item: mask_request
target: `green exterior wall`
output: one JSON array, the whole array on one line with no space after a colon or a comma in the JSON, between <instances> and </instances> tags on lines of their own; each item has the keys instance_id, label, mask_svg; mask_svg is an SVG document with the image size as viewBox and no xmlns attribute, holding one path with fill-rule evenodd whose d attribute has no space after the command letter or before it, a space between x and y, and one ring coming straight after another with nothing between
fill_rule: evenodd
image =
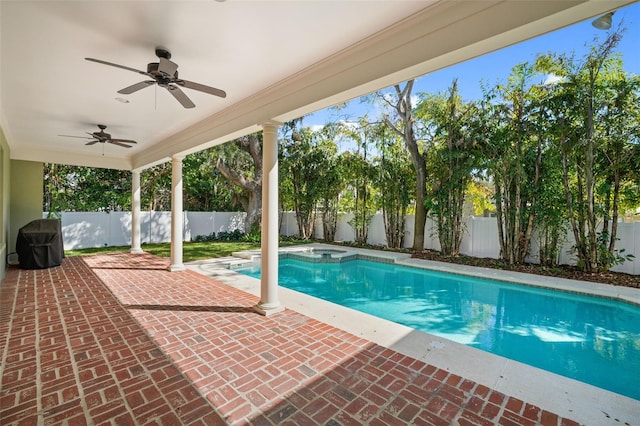
<instances>
[{"instance_id":1,"label":"green exterior wall","mask_svg":"<svg viewBox=\"0 0 640 426\"><path fill-rule=\"evenodd\" d=\"M6 272L6 260L9 249L9 235L10 231L9 212L9 193L10 171L9 148L5 136L0 126L0 283L3 280Z\"/></svg>"},{"instance_id":2,"label":"green exterior wall","mask_svg":"<svg viewBox=\"0 0 640 426\"><path fill-rule=\"evenodd\" d=\"M15 251L16 240L19 229L31 221L38 219L42 219L43 181L43 163L17 160L10 160L10 207L9 211L10 223L10 228L9 239L7 243L10 252Z\"/></svg>"}]
</instances>

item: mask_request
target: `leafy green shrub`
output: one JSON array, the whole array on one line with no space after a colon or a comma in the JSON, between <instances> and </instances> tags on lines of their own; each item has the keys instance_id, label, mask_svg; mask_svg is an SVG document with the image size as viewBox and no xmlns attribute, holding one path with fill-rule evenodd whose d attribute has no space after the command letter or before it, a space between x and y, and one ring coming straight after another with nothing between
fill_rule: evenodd
<instances>
[{"instance_id":1,"label":"leafy green shrub","mask_svg":"<svg viewBox=\"0 0 640 426\"><path fill-rule=\"evenodd\" d=\"M219 232L215 241L242 241L242 236L243 238L244 233L238 229L236 229L232 231L227 231Z\"/></svg>"},{"instance_id":2,"label":"leafy green shrub","mask_svg":"<svg viewBox=\"0 0 640 426\"><path fill-rule=\"evenodd\" d=\"M248 233L244 234L243 238L242 236L242 241L258 243L261 242L261 232L259 228L260 227L255 227Z\"/></svg>"},{"instance_id":3,"label":"leafy green shrub","mask_svg":"<svg viewBox=\"0 0 640 426\"><path fill-rule=\"evenodd\" d=\"M210 233L212 234L204 235L198 235L194 238L194 242L207 242L216 241L216 233L214 232Z\"/></svg>"}]
</instances>

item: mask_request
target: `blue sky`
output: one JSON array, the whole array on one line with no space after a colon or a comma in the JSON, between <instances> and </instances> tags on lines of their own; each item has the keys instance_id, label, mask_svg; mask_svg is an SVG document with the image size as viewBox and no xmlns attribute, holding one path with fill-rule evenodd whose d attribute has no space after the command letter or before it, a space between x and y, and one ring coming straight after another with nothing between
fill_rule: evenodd
<instances>
[{"instance_id":1,"label":"blue sky","mask_svg":"<svg viewBox=\"0 0 640 426\"><path fill-rule=\"evenodd\" d=\"M463 99L470 101L481 97L480 83L483 81L491 85L499 81L504 82L510 73L513 66L523 62L533 62L539 53L575 53L578 59L586 53L596 37L602 41L607 35L607 31L595 29L589 20L501 50L418 78L414 87L414 93L425 92L436 93L446 91L454 79L458 77L458 86ZM625 68L629 73L640 75L640 2L618 10L614 15L612 29L622 22L625 29L622 39L616 50L622 54ZM346 115L352 120L364 115L372 106L368 104L363 104L357 99L349 103L347 109L337 112L331 109L322 110L306 117L303 122L303 126L315 126L338 120Z\"/></svg>"}]
</instances>

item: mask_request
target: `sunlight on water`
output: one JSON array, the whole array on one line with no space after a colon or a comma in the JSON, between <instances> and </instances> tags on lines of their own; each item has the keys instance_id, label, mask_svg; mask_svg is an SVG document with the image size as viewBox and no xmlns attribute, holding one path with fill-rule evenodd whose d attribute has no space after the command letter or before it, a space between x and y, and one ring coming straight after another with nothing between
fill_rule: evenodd
<instances>
[{"instance_id":1,"label":"sunlight on water","mask_svg":"<svg viewBox=\"0 0 640 426\"><path fill-rule=\"evenodd\" d=\"M555 330L551 328L532 327L531 331L533 335L534 335L542 341L547 342L584 342L585 338L573 333L567 333L562 330Z\"/></svg>"},{"instance_id":2,"label":"sunlight on water","mask_svg":"<svg viewBox=\"0 0 640 426\"><path fill-rule=\"evenodd\" d=\"M603 299L435 272L362 260L356 260L339 263L314 263L291 259L279 259L279 282L281 286L295 290L410 327L563 375L640 400L640 307ZM237 271L257 278L261 274L258 267Z\"/></svg>"}]
</instances>

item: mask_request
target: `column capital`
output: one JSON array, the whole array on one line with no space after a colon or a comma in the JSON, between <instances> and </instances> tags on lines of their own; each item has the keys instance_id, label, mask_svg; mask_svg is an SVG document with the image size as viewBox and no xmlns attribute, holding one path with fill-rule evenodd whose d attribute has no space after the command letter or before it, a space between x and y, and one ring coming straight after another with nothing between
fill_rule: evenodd
<instances>
[{"instance_id":1,"label":"column capital","mask_svg":"<svg viewBox=\"0 0 640 426\"><path fill-rule=\"evenodd\" d=\"M182 162L186 155L182 154L175 154L171 156L171 159L172 163L175 162Z\"/></svg>"},{"instance_id":2,"label":"column capital","mask_svg":"<svg viewBox=\"0 0 640 426\"><path fill-rule=\"evenodd\" d=\"M262 127L263 131L272 130L277 130L284 123L274 120L269 120L259 124Z\"/></svg>"}]
</instances>

